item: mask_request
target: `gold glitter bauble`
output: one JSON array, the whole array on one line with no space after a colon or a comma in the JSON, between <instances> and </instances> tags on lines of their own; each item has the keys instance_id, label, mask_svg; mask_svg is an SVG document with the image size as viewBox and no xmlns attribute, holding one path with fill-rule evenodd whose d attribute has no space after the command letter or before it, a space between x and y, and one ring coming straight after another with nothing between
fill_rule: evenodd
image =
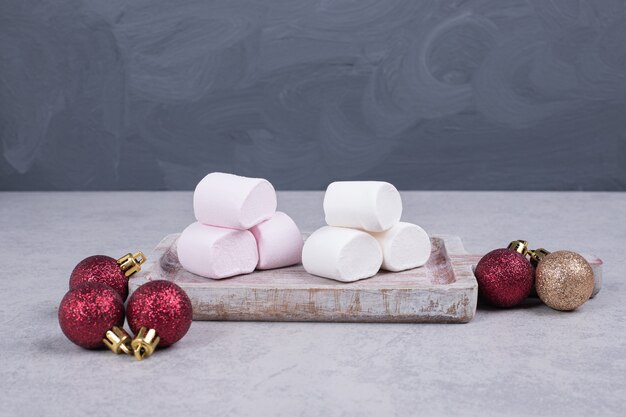
<instances>
[{"instance_id":1,"label":"gold glitter bauble","mask_svg":"<svg viewBox=\"0 0 626 417\"><path fill-rule=\"evenodd\" d=\"M579 254L569 251L557 251L549 254L539 262L536 271L535 283L538 296L545 304L554 309L565 311L573 310L585 303L591 296L594 286L594 278L592 269L588 262Z\"/></svg>"}]
</instances>

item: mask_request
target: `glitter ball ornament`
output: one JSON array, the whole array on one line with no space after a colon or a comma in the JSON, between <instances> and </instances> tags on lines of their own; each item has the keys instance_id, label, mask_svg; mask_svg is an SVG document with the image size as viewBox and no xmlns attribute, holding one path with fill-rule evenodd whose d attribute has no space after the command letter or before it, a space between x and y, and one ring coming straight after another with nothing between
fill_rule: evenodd
<instances>
[{"instance_id":1,"label":"glitter ball ornament","mask_svg":"<svg viewBox=\"0 0 626 417\"><path fill-rule=\"evenodd\" d=\"M128 277L141 270L141 265L145 260L145 256L140 252L133 254L128 254L116 260L112 257L101 255L96 255L86 258L77 264L71 274L69 284L70 290L85 282L98 282L106 284L115 290L121 296L123 301L128 297Z\"/></svg>"},{"instance_id":2,"label":"glitter ball ornament","mask_svg":"<svg viewBox=\"0 0 626 417\"><path fill-rule=\"evenodd\" d=\"M594 288L594 277L592 268L582 256L572 251L558 251L550 253L542 249L530 253L538 262L536 270L536 288L539 298L547 305L555 310L568 311L576 309L583 304L590 298ZM539 255L533 256L535 252Z\"/></svg>"},{"instance_id":3,"label":"glitter ball ornament","mask_svg":"<svg viewBox=\"0 0 626 417\"><path fill-rule=\"evenodd\" d=\"M492 305L505 308L514 306L522 302L529 294L533 285L534 277L533 268L529 261L520 251L525 251L525 241L515 241L510 244L509 248L497 249L490 252L481 258L475 269L475 275L477 279L481 297ZM519 248L518 252L511 248Z\"/></svg>"},{"instance_id":4,"label":"glitter ball ornament","mask_svg":"<svg viewBox=\"0 0 626 417\"><path fill-rule=\"evenodd\" d=\"M113 328L123 326L124 318L124 304L118 293L110 287L102 283L94 282L86 282L67 292L59 305L58 318L61 329L67 338L74 343L84 348L91 349L99 348L104 346L103 340L109 331L116 333L118 329Z\"/></svg>"},{"instance_id":5,"label":"glitter ball ornament","mask_svg":"<svg viewBox=\"0 0 626 417\"><path fill-rule=\"evenodd\" d=\"M132 345L136 358L140 360L151 354L157 344L163 347L168 346L178 341L187 333L192 321L192 308L190 299L187 295L178 285L166 280L155 280L147 283L138 288L129 299L127 309L127 317L129 325L135 336Z\"/></svg>"}]
</instances>

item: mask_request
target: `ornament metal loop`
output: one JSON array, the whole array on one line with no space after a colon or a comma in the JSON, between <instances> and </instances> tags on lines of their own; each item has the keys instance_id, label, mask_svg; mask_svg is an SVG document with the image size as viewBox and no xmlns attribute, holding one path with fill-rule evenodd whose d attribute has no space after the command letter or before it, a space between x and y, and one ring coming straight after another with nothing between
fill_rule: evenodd
<instances>
[{"instance_id":1,"label":"ornament metal loop","mask_svg":"<svg viewBox=\"0 0 626 417\"><path fill-rule=\"evenodd\" d=\"M548 254L549 256L550 252L543 248L537 248L539 249L532 250L528 249L528 254L530 257L530 261L531 263L535 268Z\"/></svg>"},{"instance_id":2,"label":"ornament metal loop","mask_svg":"<svg viewBox=\"0 0 626 417\"><path fill-rule=\"evenodd\" d=\"M528 247L528 242L524 240L516 240L511 242L510 242L506 249L508 249L512 250L521 254L525 257L529 250Z\"/></svg>"},{"instance_id":3,"label":"ornament metal loop","mask_svg":"<svg viewBox=\"0 0 626 417\"><path fill-rule=\"evenodd\" d=\"M139 361L153 354L160 340L160 337L156 335L156 329L148 329L142 326L136 336L132 339L131 345L135 358Z\"/></svg>"},{"instance_id":4,"label":"ornament metal loop","mask_svg":"<svg viewBox=\"0 0 626 417\"><path fill-rule=\"evenodd\" d=\"M124 329L117 326L115 326L106 332L103 342L110 350L117 354L123 353L131 355L130 336Z\"/></svg>"},{"instance_id":5,"label":"ornament metal loop","mask_svg":"<svg viewBox=\"0 0 626 417\"><path fill-rule=\"evenodd\" d=\"M118 259L117 262L125 276L128 277L141 270L141 265L145 262L146 258L142 252L137 252L133 254L129 253Z\"/></svg>"}]
</instances>

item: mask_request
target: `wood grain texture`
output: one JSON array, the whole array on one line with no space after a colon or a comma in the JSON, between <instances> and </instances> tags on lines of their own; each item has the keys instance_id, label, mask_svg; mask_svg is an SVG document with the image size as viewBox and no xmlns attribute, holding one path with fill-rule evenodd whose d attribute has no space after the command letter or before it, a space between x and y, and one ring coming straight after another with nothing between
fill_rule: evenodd
<instances>
[{"instance_id":1,"label":"wood grain texture","mask_svg":"<svg viewBox=\"0 0 626 417\"><path fill-rule=\"evenodd\" d=\"M459 238L454 236L442 236L432 238L433 247L429 261L424 267L396 273L382 271L373 278L352 283L342 283L308 274L301 265L274 270L260 271L223 280L206 279L185 271L178 262L175 247L178 234L165 237L155 249L143 271L129 281L131 292L146 281L158 279L172 280L186 290L192 300L195 320L320 321L363 322L469 322L475 314L477 298L477 284L471 269L473 258L467 255Z\"/></svg>"}]
</instances>

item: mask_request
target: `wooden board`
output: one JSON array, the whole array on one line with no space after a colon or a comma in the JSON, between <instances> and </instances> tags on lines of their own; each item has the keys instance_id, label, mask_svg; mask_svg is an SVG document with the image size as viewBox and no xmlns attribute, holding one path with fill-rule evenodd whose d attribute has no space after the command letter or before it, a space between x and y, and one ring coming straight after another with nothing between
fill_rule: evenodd
<instances>
[{"instance_id":1,"label":"wooden board","mask_svg":"<svg viewBox=\"0 0 626 417\"><path fill-rule=\"evenodd\" d=\"M184 270L178 261L176 250L177 233L164 238L149 257L141 272L130 278L129 287L131 293L147 281L161 279L171 280L183 288L192 299L194 320L300 321L373 322L413 322L462 323L470 321L474 317L477 301L477 283L472 269L482 255L467 254L458 236L435 236L431 238L433 248L428 263L423 267L397 273L382 271L372 278L351 283L342 283L308 274L301 265L273 270L261 271L222 280L214 280L198 276ZM596 274L598 291L601 281L601 262L598 258L588 257Z\"/></svg>"},{"instance_id":2,"label":"wooden board","mask_svg":"<svg viewBox=\"0 0 626 417\"><path fill-rule=\"evenodd\" d=\"M169 235L163 239L149 257L142 271L131 278L129 282L131 292L148 280L165 279L173 281L184 289L192 300L195 320L321 321L370 322L466 322L472 319L476 310L477 285L460 239L453 236L432 237L433 248L430 259L425 267L397 273L382 271L373 278L352 283L342 283L308 274L301 265L273 270L261 271L222 280L207 279L188 272L180 266L176 253L176 242L178 235Z\"/></svg>"}]
</instances>

